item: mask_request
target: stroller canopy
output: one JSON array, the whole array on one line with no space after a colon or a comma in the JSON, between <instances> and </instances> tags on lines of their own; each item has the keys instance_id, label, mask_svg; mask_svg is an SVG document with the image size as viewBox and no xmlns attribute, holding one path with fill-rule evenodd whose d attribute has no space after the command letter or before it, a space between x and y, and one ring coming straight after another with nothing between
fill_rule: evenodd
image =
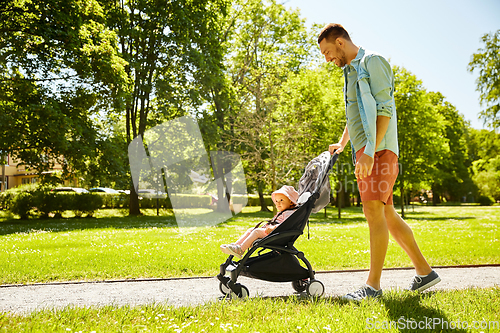
<instances>
[{"instance_id":1,"label":"stroller canopy","mask_svg":"<svg viewBox=\"0 0 500 333\"><path fill-rule=\"evenodd\" d=\"M333 165L337 159L338 155L331 156L330 152L326 151L321 154L309 162L299 182L298 190L299 194L299 203L303 203L313 194L318 192L319 196L311 213L316 213L328 205L330 201L330 193L331 189L328 174Z\"/></svg>"}]
</instances>

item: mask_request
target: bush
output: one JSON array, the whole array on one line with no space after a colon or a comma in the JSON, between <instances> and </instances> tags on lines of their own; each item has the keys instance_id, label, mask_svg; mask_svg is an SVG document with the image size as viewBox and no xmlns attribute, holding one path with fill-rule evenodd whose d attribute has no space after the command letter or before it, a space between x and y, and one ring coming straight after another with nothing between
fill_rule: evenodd
<instances>
[{"instance_id":1,"label":"bush","mask_svg":"<svg viewBox=\"0 0 500 333\"><path fill-rule=\"evenodd\" d=\"M0 192L0 208L3 209L9 209L11 200L12 198L12 194L6 191L2 192Z\"/></svg>"},{"instance_id":2,"label":"bush","mask_svg":"<svg viewBox=\"0 0 500 333\"><path fill-rule=\"evenodd\" d=\"M68 207L68 199L63 195L59 196L59 194L55 192L51 192L48 188L40 188L33 193L34 205L43 218L49 217L49 213L53 213L60 216L64 210Z\"/></svg>"},{"instance_id":3,"label":"bush","mask_svg":"<svg viewBox=\"0 0 500 333\"><path fill-rule=\"evenodd\" d=\"M73 194L72 201L72 210L74 211L76 216L81 216L85 213L89 217L93 216L96 210L97 210L103 206L103 199L101 195L90 193L81 193L77 194Z\"/></svg>"},{"instance_id":4,"label":"bush","mask_svg":"<svg viewBox=\"0 0 500 333\"><path fill-rule=\"evenodd\" d=\"M13 204L16 196L23 192L31 192L35 191L36 187L36 185L32 184L26 184L28 185L24 185L10 189L6 191L0 193L0 206L1 208L11 210Z\"/></svg>"},{"instance_id":5,"label":"bush","mask_svg":"<svg viewBox=\"0 0 500 333\"><path fill-rule=\"evenodd\" d=\"M103 208L121 208L128 207L129 195L122 193L118 194L110 193L96 192L95 194L100 196L102 198L103 202Z\"/></svg>"},{"instance_id":6,"label":"bush","mask_svg":"<svg viewBox=\"0 0 500 333\"><path fill-rule=\"evenodd\" d=\"M249 195L248 197L248 201L247 206L260 206L260 201L258 195ZM267 195L263 197L267 206L273 206L273 204L272 199L270 195L268 197ZM238 202L233 202L236 203Z\"/></svg>"},{"instance_id":7,"label":"bush","mask_svg":"<svg viewBox=\"0 0 500 333\"><path fill-rule=\"evenodd\" d=\"M174 203L176 204L176 208L212 208L211 203L212 199L210 195L196 195L182 194L174 197ZM250 195L247 197L236 195L231 197L233 204L243 204L246 200L247 202L246 206L260 206L260 202L258 196L254 195ZM140 208L156 208L157 199L147 194L141 194L140 196L139 204ZM116 194L113 200L116 200L117 207L124 208L128 208L130 198L128 194L120 194L118 197ZM158 204L160 208L172 209L171 197L164 198L159 198ZM270 195L264 197L267 206L274 206ZM105 198L104 204L105 208L112 208L109 203L107 195L100 194Z\"/></svg>"},{"instance_id":8,"label":"bush","mask_svg":"<svg viewBox=\"0 0 500 333\"><path fill-rule=\"evenodd\" d=\"M169 197L172 206L176 208L211 208L212 197L209 195L198 195L180 194L182 195L177 195Z\"/></svg>"},{"instance_id":9,"label":"bush","mask_svg":"<svg viewBox=\"0 0 500 333\"><path fill-rule=\"evenodd\" d=\"M18 193L15 197L13 197L9 205L10 211L15 214L19 215L21 219L27 219L29 216L33 207L33 197L31 192L26 191Z\"/></svg>"},{"instance_id":10,"label":"bush","mask_svg":"<svg viewBox=\"0 0 500 333\"><path fill-rule=\"evenodd\" d=\"M479 196L477 200L478 203L482 206L489 206L493 205L494 202L490 197L486 196Z\"/></svg>"},{"instance_id":11,"label":"bush","mask_svg":"<svg viewBox=\"0 0 500 333\"><path fill-rule=\"evenodd\" d=\"M64 211L69 210L74 211L76 216L81 216L85 214L92 216L96 210L103 206L103 199L100 195L91 193L57 192L53 192L47 187L40 186L35 189L34 187L13 189L1 194L1 201L2 206L7 208L13 213L19 215L21 219L27 219L32 213L37 213L42 217L47 218L51 213L56 217L60 217Z\"/></svg>"}]
</instances>

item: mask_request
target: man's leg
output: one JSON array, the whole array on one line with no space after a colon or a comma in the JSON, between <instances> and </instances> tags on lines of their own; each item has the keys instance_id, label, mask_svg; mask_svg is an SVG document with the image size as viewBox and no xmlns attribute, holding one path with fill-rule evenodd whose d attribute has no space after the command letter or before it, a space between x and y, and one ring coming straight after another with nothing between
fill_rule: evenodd
<instances>
[{"instance_id":1,"label":"man's leg","mask_svg":"<svg viewBox=\"0 0 500 333\"><path fill-rule=\"evenodd\" d=\"M367 284L372 287L378 290L380 289L380 281L383 267L388 246L389 236L388 227L384 211L384 202L377 200L372 200L363 202L363 210L369 226L370 236L370 269Z\"/></svg>"},{"instance_id":2,"label":"man's leg","mask_svg":"<svg viewBox=\"0 0 500 333\"><path fill-rule=\"evenodd\" d=\"M367 201L363 201L363 211L368 222L370 234L370 269L368 278L365 286L354 292L346 294L342 299L352 301L360 301L367 298L378 297L382 295L382 291L380 287L380 280L388 245L389 235L387 224L385 219L383 202L379 200L369 200Z\"/></svg>"},{"instance_id":3,"label":"man's leg","mask_svg":"<svg viewBox=\"0 0 500 333\"><path fill-rule=\"evenodd\" d=\"M410 258L415 268L418 275L427 275L433 271L422 254L417 244L411 229L395 210L394 205L386 205L384 208L385 217L389 231L393 237Z\"/></svg>"}]
</instances>

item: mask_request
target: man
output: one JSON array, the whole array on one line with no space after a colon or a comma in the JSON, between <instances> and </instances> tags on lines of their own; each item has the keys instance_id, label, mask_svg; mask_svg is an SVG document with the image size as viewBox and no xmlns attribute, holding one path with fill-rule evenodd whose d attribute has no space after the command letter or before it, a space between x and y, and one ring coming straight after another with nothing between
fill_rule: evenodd
<instances>
[{"instance_id":1,"label":"man","mask_svg":"<svg viewBox=\"0 0 500 333\"><path fill-rule=\"evenodd\" d=\"M321 52L327 62L333 62L343 69L345 81L344 93L347 123L344 131L338 143L330 145L329 149L332 154L341 152L350 139L355 159L355 172L363 206L363 210L369 226L370 234L370 270L366 284L358 290L343 297L348 300L360 300L370 297L381 297L380 279L389 241L389 231L410 258L417 272L408 290L422 291L440 282L439 276L431 268L420 251L410 228L396 212L392 200L392 190L398 174L398 157L397 122L394 95L394 76L388 61L380 55L366 50L353 44L347 31L339 24L328 24L321 30L318 40Z\"/></svg>"}]
</instances>

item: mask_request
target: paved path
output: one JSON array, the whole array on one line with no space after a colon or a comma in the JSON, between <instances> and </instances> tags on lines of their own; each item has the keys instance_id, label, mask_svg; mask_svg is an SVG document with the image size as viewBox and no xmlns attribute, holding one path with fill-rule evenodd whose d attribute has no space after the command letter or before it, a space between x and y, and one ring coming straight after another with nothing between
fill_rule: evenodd
<instances>
[{"instance_id":1,"label":"paved path","mask_svg":"<svg viewBox=\"0 0 500 333\"><path fill-rule=\"evenodd\" d=\"M217 301L221 295L218 280L214 277L209 278L192 278L149 281L117 282L43 284L20 286L0 286L0 311L6 312L25 313L46 308L59 308L67 306L82 306L123 305L128 304L135 305L159 302L175 306L197 305L212 301ZM482 267L478 268L446 268L436 269L443 281L429 290L462 289L473 287L485 288L489 287L500 286L500 267ZM339 296L351 291L364 283L368 273L363 272L340 272L320 273L316 274L316 279L321 281L325 287L325 296ZM237 280L250 290L250 297L262 296L267 297L287 296L295 293L290 283L273 283L242 277ZM384 270L382 277L382 289L398 288L402 289L408 286L414 274L414 270Z\"/></svg>"}]
</instances>

